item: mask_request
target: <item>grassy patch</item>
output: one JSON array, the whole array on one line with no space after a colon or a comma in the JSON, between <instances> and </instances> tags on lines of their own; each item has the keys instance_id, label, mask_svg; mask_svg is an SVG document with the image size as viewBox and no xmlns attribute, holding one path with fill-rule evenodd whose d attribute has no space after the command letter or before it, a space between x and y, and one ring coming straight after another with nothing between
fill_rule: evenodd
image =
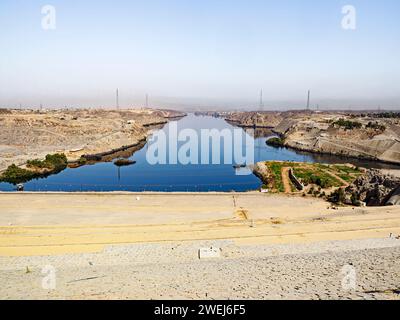
<instances>
[{"instance_id":1,"label":"grassy patch","mask_svg":"<svg viewBox=\"0 0 400 320\"><path fill-rule=\"evenodd\" d=\"M312 166L308 167L298 167L294 168L294 175L298 178L306 185L314 184L322 188L338 187L342 185L342 183L317 166Z\"/></svg>"},{"instance_id":2,"label":"grassy patch","mask_svg":"<svg viewBox=\"0 0 400 320\"><path fill-rule=\"evenodd\" d=\"M271 182L271 186L272 184L274 190L278 192L284 192L284 186L283 184L281 170L282 172L283 163L277 162L267 162L266 164L270 172L272 181Z\"/></svg>"},{"instance_id":3,"label":"grassy patch","mask_svg":"<svg viewBox=\"0 0 400 320\"><path fill-rule=\"evenodd\" d=\"M333 165L332 167L331 165L331 170L338 176L345 181L349 183L353 182L358 176L362 174L362 172L357 168L344 165Z\"/></svg>"}]
</instances>

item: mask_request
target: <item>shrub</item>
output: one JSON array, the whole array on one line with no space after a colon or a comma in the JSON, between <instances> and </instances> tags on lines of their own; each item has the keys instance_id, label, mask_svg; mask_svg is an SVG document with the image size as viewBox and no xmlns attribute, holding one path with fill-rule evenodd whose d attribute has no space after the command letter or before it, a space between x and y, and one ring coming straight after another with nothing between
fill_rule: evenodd
<instances>
[{"instance_id":1,"label":"shrub","mask_svg":"<svg viewBox=\"0 0 400 320\"><path fill-rule=\"evenodd\" d=\"M373 129L379 131L384 132L386 129L387 128L383 125L381 125L377 122L369 122L366 127L367 128Z\"/></svg>"},{"instance_id":2,"label":"shrub","mask_svg":"<svg viewBox=\"0 0 400 320\"><path fill-rule=\"evenodd\" d=\"M0 178L0 181L7 182L12 184L16 184L26 182L33 179L37 177L37 173L24 169L20 168L14 164L11 164L2 175Z\"/></svg>"},{"instance_id":3,"label":"shrub","mask_svg":"<svg viewBox=\"0 0 400 320\"><path fill-rule=\"evenodd\" d=\"M328 198L329 201L336 204L340 204L344 203L345 199L345 193L343 189L341 188L339 188L331 194Z\"/></svg>"},{"instance_id":4,"label":"shrub","mask_svg":"<svg viewBox=\"0 0 400 320\"><path fill-rule=\"evenodd\" d=\"M334 126L337 126L342 127L347 130L349 130L358 129L362 127L362 125L360 122L347 120L343 119L339 119L338 121L334 122L333 123Z\"/></svg>"},{"instance_id":5,"label":"shrub","mask_svg":"<svg viewBox=\"0 0 400 320\"><path fill-rule=\"evenodd\" d=\"M51 174L57 173L63 170L67 167L67 157L63 154L55 154L51 155L49 153L43 161L36 159L27 161L27 167L33 170L28 170L20 168L14 164L8 167L5 172L1 175L0 180L6 182L14 184L23 183L31 180L36 178L45 177ZM38 172L33 169L48 169L43 172Z\"/></svg>"},{"instance_id":6,"label":"shrub","mask_svg":"<svg viewBox=\"0 0 400 320\"><path fill-rule=\"evenodd\" d=\"M67 157L63 154L47 154L45 160L42 161L37 159L27 161L27 167L29 168L48 169L51 171L58 172L64 170L67 166Z\"/></svg>"}]
</instances>

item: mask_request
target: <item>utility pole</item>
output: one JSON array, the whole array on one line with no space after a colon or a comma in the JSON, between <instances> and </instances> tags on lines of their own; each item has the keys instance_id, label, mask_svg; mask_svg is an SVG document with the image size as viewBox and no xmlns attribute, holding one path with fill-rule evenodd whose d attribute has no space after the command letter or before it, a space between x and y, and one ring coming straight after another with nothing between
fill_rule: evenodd
<instances>
[{"instance_id":1,"label":"utility pole","mask_svg":"<svg viewBox=\"0 0 400 320\"><path fill-rule=\"evenodd\" d=\"M119 109L119 90L117 87L116 92L116 107L118 111Z\"/></svg>"},{"instance_id":2,"label":"utility pole","mask_svg":"<svg viewBox=\"0 0 400 320\"><path fill-rule=\"evenodd\" d=\"M260 111L263 111L264 107L263 100L263 91L261 88L260 95L260 102L259 107Z\"/></svg>"}]
</instances>

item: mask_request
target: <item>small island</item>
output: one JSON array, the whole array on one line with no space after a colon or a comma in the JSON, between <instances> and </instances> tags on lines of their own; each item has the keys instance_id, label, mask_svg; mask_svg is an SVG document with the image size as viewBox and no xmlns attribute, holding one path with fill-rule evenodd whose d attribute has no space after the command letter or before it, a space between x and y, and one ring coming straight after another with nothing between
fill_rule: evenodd
<instances>
[{"instance_id":1,"label":"small island","mask_svg":"<svg viewBox=\"0 0 400 320\"><path fill-rule=\"evenodd\" d=\"M134 164L137 162L132 160L126 159L119 159L115 161L114 164L115 165L119 167L125 166L129 166Z\"/></svg>"}]
</instances>

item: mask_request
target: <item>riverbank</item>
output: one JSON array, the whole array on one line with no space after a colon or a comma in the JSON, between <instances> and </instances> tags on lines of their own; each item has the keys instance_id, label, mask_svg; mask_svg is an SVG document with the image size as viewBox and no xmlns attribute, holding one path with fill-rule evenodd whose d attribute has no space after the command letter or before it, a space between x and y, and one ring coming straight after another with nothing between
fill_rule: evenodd
<instances>
[{"instance_id":1,"label":"riverbank","mask_svg":"<svg viewBox=\"0 0 400 320\"><path fill-rule=\"evenodd\" d=\"M75 162L85 155L109 154L113 151L120 151L128 146L133 146L139 144L146 139L153 128L160 124L164 124L177 117L185 116L185 113L167 110L137 109L118 110L94 109L77 109L73 110L11 110L0 115L0 122L2 129L0 133L0 139L2 143L0 147L0 173L13 163L19 166L26 164L28 160L43 159L48 154L61 153L65 154L70 162Z\"/></svg>"},{"instance_id":2,"label":"riverbank","mask_svg":"<svg viewBox=\"0 0 400 320\"><path fill-rule=\"evenodd\" d=\"M1 193L0 198L0 272L0 298L5 299L177 299L235 299L329 299L340 298L363 299L393 299L398 298L400 243L394 236L400 234L400 207L374 208L339 208L333 211L323 200L255 193L210 194L152 193L26 193ZM346 292L341 285L341 269L350 263L357 270L357 288ZM43 276L41 272L45 266L55 267L57 284L55 290L43 289L41 285ZM221 257L213 260L199 260L198 249L210 246L221 248Z\"/></svg>"},{"instance_id":3,"label":"riverbank","mask_svg":"<svg viewBox=\"0 0 400 320\"><path fill-rule=\"evenodd\" d=\"M330 111L318 112L301 110L297 111L277 112L204 112L198 114L207 114L222 118L237 126L245 128L269 128L284 139L284 146L294 150L323 155L329 155L345 157L352 159L375 161L381 163L400 165L400 122L398 113L369 113L355 112L351 113Z\"/></svg>"}]
</instances>

